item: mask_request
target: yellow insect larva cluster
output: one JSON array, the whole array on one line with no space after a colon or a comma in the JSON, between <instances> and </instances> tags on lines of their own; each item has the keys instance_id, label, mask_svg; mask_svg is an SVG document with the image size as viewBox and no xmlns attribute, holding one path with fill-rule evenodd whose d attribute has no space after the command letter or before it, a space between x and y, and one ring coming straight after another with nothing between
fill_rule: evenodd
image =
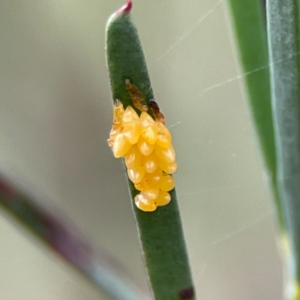
<instances>
[{"instance_id":1,"label":"yellow insect larva cluster","mask_svg":"<svg viewBox=\"0 0 300 300\"><path fill-rule=\"evenodd\" d=\"M142 111L139 117L133 107L129 106L124 110L123 106L118 100L114 107L114 118L112 127L108 141L109 146L112 148L113 153L116 158L123 157L127 168L128 176L133 183L136 189L141 192L135 198L135 203L138 208L144 211L154 211L157 207L166 205L171 201L171 197L168 192L174 188L175 184L174 178L170 174L174 173L177 168L177 164L175 160L175 152L172 144L171 135L169 131L161 121L153 119L146 111Z\"/></svg>"}]
</instances>

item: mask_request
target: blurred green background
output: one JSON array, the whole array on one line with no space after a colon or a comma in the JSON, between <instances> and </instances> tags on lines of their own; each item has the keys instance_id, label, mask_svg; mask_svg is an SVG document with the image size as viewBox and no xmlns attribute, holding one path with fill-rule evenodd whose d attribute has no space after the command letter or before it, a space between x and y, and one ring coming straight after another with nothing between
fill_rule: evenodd
<instances>
[{"instance_id":1,"label":"blurred green background","mask_svg":"<svg viewBox=\"0 0 300 300\"><path fill-rule=\"evenodd\" d=\"M161 1L135 0L132 15L141 37L156 98L172 131L179 169L175 175L180 208L198 299L205 300L282 300L282 277L281 264L277 248L273 212L247 107L244 89L226 2L217 0ZM114 159L106 143L112 120L112 104L105 63L104 36L106 19L125 1L87 0L83 1L39 0L1 0L0 6L0 169L44 200L56 202L96 245L103 245L131 271L140 285L147 287L147 283L121 161ZM94 288L51 252L40 244L5 213L0 211L0 295L3 300L66 300L107 299Z\"/></svg>"}]
</instances>

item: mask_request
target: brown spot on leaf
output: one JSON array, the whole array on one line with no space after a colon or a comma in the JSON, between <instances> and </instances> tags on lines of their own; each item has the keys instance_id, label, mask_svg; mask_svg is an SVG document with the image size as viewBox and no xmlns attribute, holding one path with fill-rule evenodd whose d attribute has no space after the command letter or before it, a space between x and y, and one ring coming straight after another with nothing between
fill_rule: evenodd
<instances>
[{"instance_id":1,"label":"brown spot on leaf","mask_svg":"<svg viewBox=\"0 0 300 300\"><path fill-rule=\"evenodd\" d=\"M191 285L191 287L189 287L185 289L180 291L179 294L179 299L184 300L188 300L193 298L194 296L194 289Z\"/></svg>"},{"instance_id":2,"label":"brown spot on leaf","mask_svg":"<svg viewBox=\"0 0 300 300\"><path fill-rule=\"evenodd\" d=\"M163 114L161 113L158 105L156 101L152 100L150 100L150 106L153 112L155 119L163 123L164 125L165 123L165 118Z\"/></svg>"},{"instance_id":3,"label":"brown spot on leaf","mask_svg":"<svg viewBox=\"0 0 300 300\"><path fill-rule=\"evenodd\" d=\"M147 111L148 109L147 104L143 95L142 94L135 85L131 84L129 80L127 78L125 81L126 88L129 93L134 106L139 110L142 111Z\"/></svg>"}]
</instances>

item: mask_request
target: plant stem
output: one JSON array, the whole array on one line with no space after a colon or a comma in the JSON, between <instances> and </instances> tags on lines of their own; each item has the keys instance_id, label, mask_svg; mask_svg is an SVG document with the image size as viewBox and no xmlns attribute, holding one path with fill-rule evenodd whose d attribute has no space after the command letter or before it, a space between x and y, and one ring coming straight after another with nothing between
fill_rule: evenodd
<instances>
[{"instance_id":1,"label":"plant stem","mask_svg":"<svg viewBox=\"0 0 300 300\"><path fill-rule=\"evenodd\" d=\"M287 244L285 251L288 273L288 280L287 299L298 300L300 296L299 282L300 278L300 105L299 64L299 1L291 0L282 1L278 0L269 0L267 3L267 12L271 78L272 103L273 107L275 135L277 151L278 173L278 186L282 203L286 233L283 237L285 244Z\"/></svg>"},{"instance_id":2,"label":"plant stem","mask_svg":"<svg viewBox=\"0 0 300 300\"><path fill-rule=\"evenodd\" d=\"M133 300L150 299L149 295L138 287L128 273L120 263L103 249L96 249L80 232L75 226L66 220L66 216L56 209L51 210L48 208L46 209L19 189L12 185L5 177L0 174L0 205L24 226L42 242L53 250L99 288L116 300Z\"/></svg>"},{"instance_id":3,"label":"plant stem","mask_svg":"<svg viewBox=\"0 0 300 300\"><path fill-rule=\"evenodd\" d=\"M273 120L271 98L269 64L268 49L265 19L263 11L263 6L260 0L228 0L228 2L232 17L233 26L235 33L242 68L245 75L244 79L248 96L249 106L256 131L264 165L272 192L273 197L276 209L277 217L281 232L284 232L284 227L283 214L277 186L277 172L276 149L273 125Z\"/></svg>"},{"instance_id":4,"label":"plant stem","mask_svg":"<svg viewBox=\"0 0 300 300\"><path fill-rule=\"evenodd\" d=\"M128 179L129 188L131 196L131 202L136 220L144 256L147 272L155 300L195 299L194 291L192 282L186 248L182 230L180 217L175 189L171 193L171 203L152 212L144 212L136 208L133 198L139 193L134 187L131 181ZM107 25L106 40L107 62L113 98L113 101L119 100L126 107L133 104L125 86L125 80L129 80L133 84L140 90L145 99L146 106L149 106L149 101L154 98L152 89L142 49L137 31L130 18L131 1L127 1L126 5L115 13L109 20Z\"/></svg>"}]
</instances>

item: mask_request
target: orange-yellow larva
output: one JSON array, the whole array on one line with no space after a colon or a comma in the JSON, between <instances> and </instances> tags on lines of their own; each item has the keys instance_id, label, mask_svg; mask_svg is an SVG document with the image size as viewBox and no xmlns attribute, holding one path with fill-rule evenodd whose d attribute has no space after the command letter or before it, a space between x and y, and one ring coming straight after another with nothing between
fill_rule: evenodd
<instances>
[{"instance_id":1,"label":"orange-yellow larva","mask_svg":"<svg viewBox=\"0 0 300 300\"><path fill-rule=\"evenodd\" d=\"M132 99L135 97L133 102L136 108L141 111L140 117L132 106L127 106L125 111L121 102L117 100L114 106L114 117L112 127L108 141L108 145L112 148L113 153L116 158L123 157L126 165L128 177L133 183L136 189L141 192L134 199L136 206L143 211L148 212L156 211L157 207L166 205L171 201L171 197L169 193L175 186L174 178L171 175L177 170L177 166L175 152L172 143L171 133L164 124L164 117L159 111L158 105L152 112L156 120L147 112L143 103L144 99L138 91L136 87L132 85L127 81L126 86ZM142 104L138 105L139 100Z\"/></svg>"}]
</instances>

